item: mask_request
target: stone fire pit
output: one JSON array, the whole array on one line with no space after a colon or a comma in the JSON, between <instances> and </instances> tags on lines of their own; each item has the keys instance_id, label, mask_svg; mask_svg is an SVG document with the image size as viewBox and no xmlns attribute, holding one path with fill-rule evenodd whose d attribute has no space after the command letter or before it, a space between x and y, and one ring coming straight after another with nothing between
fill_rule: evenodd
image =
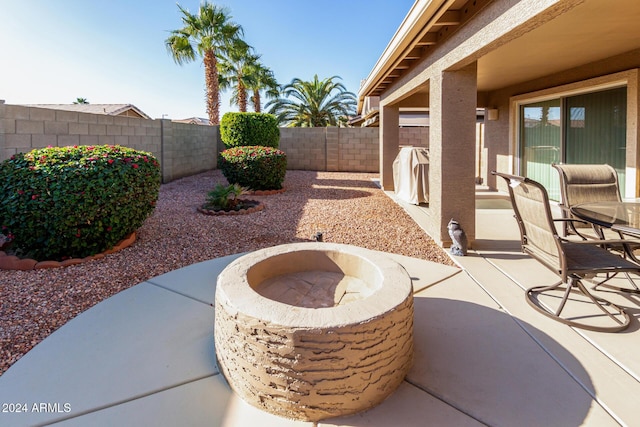
<instances>
[{"instance_id":1,"label":"stone fire pit","mask_svg":"<svg viewBox=\"0 0 640 427\"><path fill-rule=\"evenodd\" d=\"M236 259L218 277L215 301L215 341L218 364L230 385L245 401L270 413L299 420L314 421L359 412L375 406L392 393L401 383L411 366L413 358L413 301L411 280L403 267L381 254L357 247L327 243L301 243L278 246L257 251Z\"/></svg>"}]
</instances>

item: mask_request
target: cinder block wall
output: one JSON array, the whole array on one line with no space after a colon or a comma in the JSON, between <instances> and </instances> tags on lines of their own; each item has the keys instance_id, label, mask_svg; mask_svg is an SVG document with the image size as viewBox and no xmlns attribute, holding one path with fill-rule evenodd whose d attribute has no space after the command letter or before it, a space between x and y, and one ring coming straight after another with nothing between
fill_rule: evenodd
<instances>
[{"instance_id":1,"label":"cinder block wall","mask_svg":"<svg viewBox=\"0 0 640 427\"><path fill-rule=\"evenodd\" d=\"M280 128L280 140L279 149L283 151L287 154L287 168L289 169L322 171L327 169L327 162L326 158L327 152L326 128Z\"/></svg>"},{"instance_id":2,"label":"cinder block wall","mask_svg":"<svg viewBox=\"0 0 640 427\"><path fill-rule=\"evenodd\" d=\"M4 137L3 145L0 151L0 161L20 152L27 152L35 148L43 148L49 146L87 145L117 144L151 152L159 158L160 152L160 125L158 121L127 117L91 114L3 104L0 110Z\"/></svg>"},{"instance_id":3,"label":"cinder block wall","mask_svg":"<svg viewBox=\"0 0 640 427\"><path fill-rule=\"evenodd\" d=\"M140 118L71 112L51 109L0 104L0 162L19 152L28 152L35 148L42 148L50 146L87 145L120 145L144 151L150 152L160 160L163 174L163 183L216 167L217 128L179 123L174 123L169 120L150 120Z\"/></svg>"},{"instance_id":4,"label":"cinder block wall","mask_svg":"<svg viewBox=\"0 0 640 427\"><path fill-rule=\"evenodd\" d=\"M403 127L405 128L400 128L399 145L407 145L419 147L429 147L429 127Z\"/></svg>"},{"instance_id":5,"label":"cinder block wall","mask_svg":"<svg viewBox=\"0 0 640 427\"><path fill-rule=\"evenodd\" d=\"M35 148L51 146L116 144L152 153L161 161L163 182L167 182L217 167L217 154L225 148L220 140L218 127L176 123L169 120L149 120L139 118L91 114L5 104L0 101L0 162L19 152L27 152ZM280 148L287 153L288 169L324 171L361 172L379 172L379 128L330 128L281 128ZM400 145L428 146L429 128L400 128Z\"/></svg>"},{"instance_id":6,"label":"cinder block wall","mask_svg":"<svg viewBox=\"0 0 640 427\"><path fill-rule=\"evenodd\" d=\"M168 120L161 120L161 126L163 146L161 161L163 165L163 181L168 182L186 176L217 168L217 138L218 134L217 127L172 122Z\"/></svg>"},{"instance_id":7,"label":"cinder block wall","mask_svg":"<svg viewBox=\"0 0 640 427\"><path fill-rule=\"evenodd\" d=\"M345 128L329 127L327 128L281 128L280 149L287 153L288 169L318 170L353 172L379 172L379 128ZM400 128L400 145L408 145L428 147L429 129L425 127L421 128Z\"/></svg>"},{"instance_id":8,"label":"cinder block wall","mask_svg":"<svg viewBox=\"0 0 640 427\"><path fill-rule=\"evenodd\" d=\"M338 153L339 163L335 165L333 170L340 171L367 172L377 172L379 169L379 128L336 128L338 135Z\"/></svg>"}]
</instances>

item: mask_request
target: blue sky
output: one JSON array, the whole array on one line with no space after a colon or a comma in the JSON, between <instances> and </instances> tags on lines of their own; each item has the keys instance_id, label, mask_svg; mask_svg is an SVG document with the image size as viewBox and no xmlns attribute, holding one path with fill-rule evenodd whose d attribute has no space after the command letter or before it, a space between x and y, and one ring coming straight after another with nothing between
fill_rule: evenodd
<instances>
[{"instance_id":1,"label":"blue sky","mask_svg":"<svg viewBox=\"0 0 640 427\"><path fill-rule=\"evenodd\" d=\"M180 13L174 0L0 0L0 98L10 104L71 103L78 97L86 98L91 103L132 103L153 118L166 117L176 119L197 116L206 118L204 74L201 60L180 67L168 56L164 43L170 31L181 27ZM339 75L348 90L357 93L360 83L369 73L413 4L413 0L220 0L212 3L228 8L234 20L244 28L245 39L262 57L263 63L273 70L279 83L288 83L295 77L310 81L315 73L321 78ZM200 0L179 0L180 5L193 12L197 12ZM229 105L229 94L223 94L221 113L238 109Z\"/></svg>"}]
</instances>

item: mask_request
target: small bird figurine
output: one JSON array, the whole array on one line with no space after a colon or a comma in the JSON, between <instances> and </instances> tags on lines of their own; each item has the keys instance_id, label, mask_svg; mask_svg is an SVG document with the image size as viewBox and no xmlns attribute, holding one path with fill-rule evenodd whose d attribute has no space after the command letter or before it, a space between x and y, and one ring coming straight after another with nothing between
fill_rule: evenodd
<instances>
[{"instance_id":1,"label":"small bird figurine","mask_svg":"<svg viewBox=\"0 0 640 427\"><path fill-rule=\"evenodd\" d=\"M466 235L459 223L452 218L447 226L449 235L452 240L452 244L450 248L450 252L454 255L459 256L466 256L468 247L468 243Z\"/></svg>"}]
</instances>

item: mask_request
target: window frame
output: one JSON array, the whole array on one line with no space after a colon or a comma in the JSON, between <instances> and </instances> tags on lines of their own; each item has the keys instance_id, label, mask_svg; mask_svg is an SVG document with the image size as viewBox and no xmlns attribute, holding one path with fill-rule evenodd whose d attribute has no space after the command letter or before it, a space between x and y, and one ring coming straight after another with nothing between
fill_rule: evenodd
<instances>
[{"instance_id":1,"label":"window frame","mask_svg":"<svg viewBox=\"0 0 640 427\"><path fill-rule=\"evenodd\" d=\"M565 101L567 97L623 87L627 87L627 123L625 179L625 186L626 190L622 197L627 198L637 198L636 171L638 152L638 147L633 138L640 130L631 128L632 124L637 123L632 114L639 107L635 101L639 94L634 97L631 88L637 87L639 82L638 75L639 68L622 72L544 89L510 97L510 144L512 173L521 175L523 171L523 151L521 141L522 137L520 123L522 122L521 109L523 105L555 99L561 99L561 120L564 120L565 108ZM566 136L564 130L561 133L561 146L564 150Z\"/></svg>"}]
</instances>

